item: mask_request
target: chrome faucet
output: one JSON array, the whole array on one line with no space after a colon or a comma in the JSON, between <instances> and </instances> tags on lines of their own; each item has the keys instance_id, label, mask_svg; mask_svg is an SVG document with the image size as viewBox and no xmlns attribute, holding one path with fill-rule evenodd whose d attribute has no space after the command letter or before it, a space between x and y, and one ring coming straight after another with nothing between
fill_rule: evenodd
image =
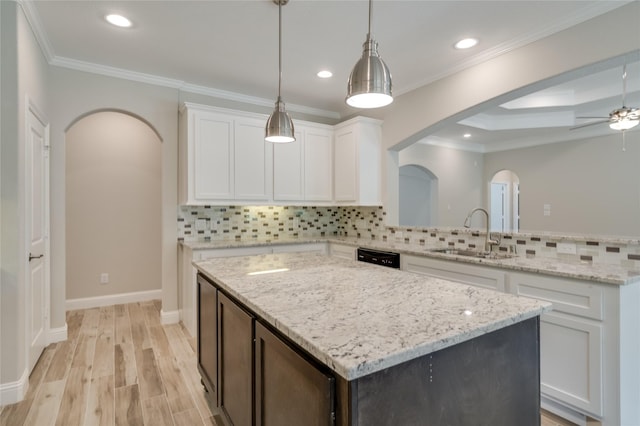
<instances>
[{"instance_id":1,"label":"chrome faucet","mask_svg":"<svg viewBox=\"0 0 640 426\"><path fill-rule=\"evenodd\" d=\"M490 217L488 212L485 208L477 207L470 211L465 220L464 225L465 228L470 228L471 220L473 214L477 211L483 212L486 218L486 226L485 245L484 250L485 248L485 253L490 253L492 250L492 246L500 244L499 241L491 239L489 230L490 226Z\"/></svg>"}]
</instances>

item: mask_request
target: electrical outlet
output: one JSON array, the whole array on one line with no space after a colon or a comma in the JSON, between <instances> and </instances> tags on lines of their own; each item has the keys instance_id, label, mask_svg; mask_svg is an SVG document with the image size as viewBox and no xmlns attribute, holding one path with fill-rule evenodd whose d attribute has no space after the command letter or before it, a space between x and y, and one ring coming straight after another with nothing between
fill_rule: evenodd
<instances>
[{"instance_id":1,"label":"electrical outlet","mask_svg":"<svg viewBox=\"0 0 640 426\"><path fill-rule=\"evenodd\" d=\"M576 248L576 244L572 243L557 243L557 253L562 254L575 254L577 253Z\"/></svg>"},{"instance_id":2,"label":"electrical outlet","mask_svg":"<svg viewBox=\"0 0 640 426\"><path fill-rule=\"evenodd\" d=\"M293 225L294 229L299 228L300 226L300 219L298 217L294 217L293 221Z\"/></svg>"},{"instance_id":3,"label":"electrical outlet","mask_svg":"<svg viewBox=\"0 0 640 426\"><path fill-rule=\"evenodd\" d=\"M107 273L101 273L100 278L100 284L108 284L109 282L109 274Z\"/></svg>"},{"instance_id":4,"label":"electrical outlet","mask_svg":"<svg viewBox=\"0 0 640 426\"><path fill-rule=\"evenodd\" d=\"M205 219L196 219L195 226L198 231L202 230L206 230L207 226L207 220Z\"/></svg>"}]
</instances>

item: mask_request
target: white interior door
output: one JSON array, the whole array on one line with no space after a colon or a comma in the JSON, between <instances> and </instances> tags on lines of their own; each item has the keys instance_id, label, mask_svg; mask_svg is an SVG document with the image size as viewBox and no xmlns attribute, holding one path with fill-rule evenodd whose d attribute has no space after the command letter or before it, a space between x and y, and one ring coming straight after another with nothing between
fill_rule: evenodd
<instances>
[{"instance_id":1,"label":"white interior door","mask_svg":"<svg viewBox=\"0 0 640 426\"><path fill-rule=\"evenodd\" d=\"M26 168L25 172L26 198L26 228L28 255L28 270L26 280L26 310L28 333L29 370L32 370L47 343L49 294L48 226L49 202L48 186L49 182L48 127L32 107L27 111L26 122L27 127L26 140Z\"/></svg>"}]
</instances>

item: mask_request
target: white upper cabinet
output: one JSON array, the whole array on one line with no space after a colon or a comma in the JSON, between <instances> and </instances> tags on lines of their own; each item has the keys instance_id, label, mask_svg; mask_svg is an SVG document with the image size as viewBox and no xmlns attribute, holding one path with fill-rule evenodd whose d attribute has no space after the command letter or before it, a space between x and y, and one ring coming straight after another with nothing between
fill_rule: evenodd
<instances>
[{"instance_id":1,"label":"white upper cabinet","mask_svg":"<svg viewBox=\"0 0 640 426\"><path fill-rule=\"evenodd\" d=\"M332 202L333 166L332 162L333 144L333 132L330 126L317 127L301 125L296 122L296 142L281 144L274 144L273 178L274 184L273 190L275 201L308 201L328 204Z\"/></svg>"},{"instance_id":2,"label":"white upper cabinet","mask_svg":"<svg viewBox=\"0 0 640 426\"><path fill-rule=\"evenodd\" d=\"M331 130L309 128L304 130L304 176L305 200L310 201L332 201L333 173L332 154L333 156L333 139Z\"/></svg>"},{"instance_id":3,"label":"white upper cabinet","mask_svg":"<svg viewBox=\"0 0 640 426\"><path fill-rule=\"evenodd\" d=\"M273 197L275 201L298 201L304 199L304 175L303 164L304 160L303 139L302 134L296 125L296 130L295 134L296 138L295 142L273 144Z\"/></svg>"},{"instance_id":4,"label":"white upper cabinet","mask_svg":"<svg viewBox=\"0 0 640 426\"><path fill-rule=\"evenodd\" d=\"M380 205L381 155L381 121L365 118L356 118L335 126L295 120L297 141L291 143L279 144L265 143L264 136L267 115L185 103L180 111L179 128L179 202L183 205L227 205L231 204L250 205L281 204L352 205Z\"/></svg>"},{"instance_id":5,"label":"white upper cabinet","mask_svg":"<svg viewBox=\"0 0 640 426\"><path fill-rule=\"evenodd\" d=\"M238 200L253 204L257 202L268 202L271 198L271 170L272 154L271 147L264 142L264 129L265 121L250 117L222 112L215 108L186 104L180 113L179 172L179 198L181 204L197 205L208 204L227 204L231 201Z\"/></svg>"},{"instance_id":6,"label":"white upper cabinet","mask_svg":"<svg viewBox=\"0 0 640 426\"><path fill-rule=\"evenodd\" d=\"M381 205L381 121L362 117L358 117L335 126L334 159L334 199L338 204L369 205Z\"/></svg>"},{"instance_id":7,"label":"white upper cabinet","mask_svg":"<svg viewBox=\"0 0 640 426\"><path fill-rule=\"evenodd\" d=\"M234 177L235 199L248 200L268 201L271 197L271 183L270 179L271 173L271 156L272 144L264 142L265 130L265 121L245 118L235 120L234 157Z\"/></svg>"}]
</instances>

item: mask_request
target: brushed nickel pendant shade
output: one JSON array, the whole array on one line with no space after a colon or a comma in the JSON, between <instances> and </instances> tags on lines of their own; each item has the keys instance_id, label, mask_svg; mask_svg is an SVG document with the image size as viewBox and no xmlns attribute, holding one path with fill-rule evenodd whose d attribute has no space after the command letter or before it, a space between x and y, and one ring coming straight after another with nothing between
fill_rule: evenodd
<instances>
[{"instance_id":1,"label":"brushed nickel pendant shade","mask_svg":"<svg viewBox=\"0 0 640 426\"><path fill-rule=\"evenodd\" d=\"M358 108L376 108L385 106L389 104L393 101L392 92L392 84L391 75L388 67L380 57L378 51L377 43L371 36L372 4L372 0L369 0L369 23L367 37L363 45L363 54L354 67L349 77L346 103L351 106Z\"/></svg>"},{"instance_id":2,"label":"brushed nickel pendant shade","mask_svg":"<svg viewBox=\"0 0 640 426\"><path fill-rule=\"evenodd\" d=\"M295 132L293 123L285 108L285 104L281 97L282 65L282 17L281 10L282 6L287 4L289 0L273 0L274 3L278 5L279 11L279 69L278 96L275 105L275 109L267 120L265 132L265 141L276 143L286 143L295 141Z\"/></svg>"}]
</instances>

